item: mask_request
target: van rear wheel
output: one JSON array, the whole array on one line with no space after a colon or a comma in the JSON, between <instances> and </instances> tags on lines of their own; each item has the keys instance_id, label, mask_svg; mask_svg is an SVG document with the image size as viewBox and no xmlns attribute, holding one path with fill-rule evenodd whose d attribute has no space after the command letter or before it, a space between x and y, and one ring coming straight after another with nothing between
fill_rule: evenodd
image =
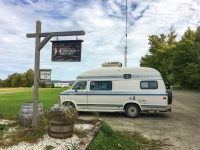
<instances>
[{"instance_id":1,"label":"van rear wheel","mask_svg":"<svg viewBox=\"0 0 200 150\"><path fill-rule=\"evenodd\" d=\"M125 109L126 116L131 118L135 118L139 117L140 113L140 109L137 105L133 104L128 104Z\"/></svg>"},{"instance_id":2,"label":"van rear wheel","mask_svg":"<svg viewBox=\"0 0 200 150\"><path fill-rule=\"evenodd\" d=\"M168 89L167 90L168 100L168 104L172 104L172 100L173 98L172 94L172 90Z\"/></svg>"}]
</instances>

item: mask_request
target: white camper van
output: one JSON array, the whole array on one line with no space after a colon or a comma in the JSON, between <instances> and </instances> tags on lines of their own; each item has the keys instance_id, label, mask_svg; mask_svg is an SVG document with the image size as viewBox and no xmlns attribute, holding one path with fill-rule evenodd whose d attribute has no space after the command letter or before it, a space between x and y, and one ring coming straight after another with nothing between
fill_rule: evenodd
<instances>
[{"instance_id":1,"label":"white camper van","mask_svg":"<svg viewBox=\"0 0 200 150\"><path fill-rule=\"evenodd\" d=\"M144 67L134 68L123 68L117 63L104 63L102 68L91 70L84 72L77 77L77 80L74 84L71 89L60 93L60 98L61 104L66 106L75 108L79 111L109 112L125 112L128 117L138 117L140 114L140 112L149 111L153 111L166 112L171 111L172 95L170 90L166 90L165 85L160 73L156 70L151 68Z\"/></svg>"}]
</instances>

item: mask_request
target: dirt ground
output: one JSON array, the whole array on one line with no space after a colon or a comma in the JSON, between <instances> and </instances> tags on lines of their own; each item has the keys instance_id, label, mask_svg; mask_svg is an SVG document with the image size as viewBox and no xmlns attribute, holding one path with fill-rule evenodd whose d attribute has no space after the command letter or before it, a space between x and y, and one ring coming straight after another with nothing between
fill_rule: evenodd
<instances>
[{"instance_id":1,"label":"dirt ground","mask_svg":"<svg viewBox=\"0 0 200 150\"><path fill-rule=\"evenodd\" d=\"M187 150L200 150L200 93L178 90L173 90L173 97L172 112L164 113L160 113L154 114L156 113L145 114L147 113L141 115L140 118L133 119L127 118L123 114L115 113L101 113L100 118L108 122L113 128L117 130L136 131L140 132L142 135L148 138L161 139L165 139L166 143L170 144L172 146L166 147L166 149ZM93 115L90 113L81 113L80 116L82 118L89 118Z\"/></svg>"}]
</instances>

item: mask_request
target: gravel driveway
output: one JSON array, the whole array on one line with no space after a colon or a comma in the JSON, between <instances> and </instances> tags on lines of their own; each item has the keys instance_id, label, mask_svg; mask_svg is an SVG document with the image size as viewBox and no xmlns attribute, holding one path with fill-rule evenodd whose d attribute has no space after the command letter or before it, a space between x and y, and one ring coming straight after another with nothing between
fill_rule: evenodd
<instances>
[{"instance_id":1,"label":"gravel driveway","mask_svg":"<svg viewBox=\"0 0 200 150\"><path fill-rule=\"evenodd\" d=\"M200 93L191 92L187 91L175 90L174 89L173 94L174 97L172 107L172 113L158 113L142 114L140 118L133 119L127 118L122 114L116 113L101 113L100 118L106 121L115 129L119 130L134 131L138 131L146 137L150 138L161 139L165 139L171 146L166 149L187 150L200 150ZM80 118L90 118L91 113L81 113Z\"/></svg>"}]
</instances>

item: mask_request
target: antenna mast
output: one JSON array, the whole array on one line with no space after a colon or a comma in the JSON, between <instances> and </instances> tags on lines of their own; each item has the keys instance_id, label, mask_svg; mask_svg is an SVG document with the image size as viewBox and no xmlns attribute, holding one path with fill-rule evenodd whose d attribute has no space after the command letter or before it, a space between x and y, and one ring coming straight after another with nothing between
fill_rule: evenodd
<instances>
[{"instance_id":1,"label":"antenna mast","mask_svg":"<svg viewBox=\"0 0 200 150\"><path fill-rule=\"evenodd\" d=\"M124 66L127 67L127 48L128 50L127 43L127 0L126 1L126 38L125 36L126 40L125 38L126 42L125 40L124 54Z\"/></svg>"}]
</instances>

